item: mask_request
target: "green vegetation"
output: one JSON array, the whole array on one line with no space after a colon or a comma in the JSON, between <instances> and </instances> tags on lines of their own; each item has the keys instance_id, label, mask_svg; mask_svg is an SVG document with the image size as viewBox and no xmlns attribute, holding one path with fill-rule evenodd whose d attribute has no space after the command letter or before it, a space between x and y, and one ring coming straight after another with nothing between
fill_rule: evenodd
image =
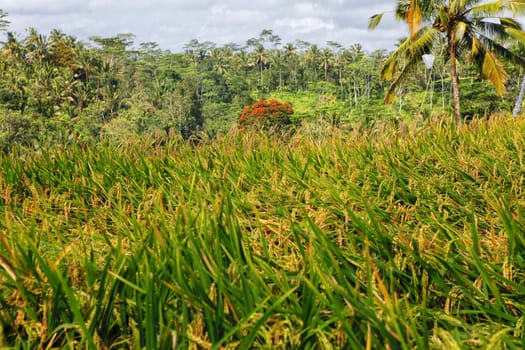
<instances>
[{"instance_id":1,"label":"green vegetation","mask_svg":"<svg viewBox=\"0 0 525 350\"><path fill-rule=\"evenodd\" d=\"M365 52L359 43L344 47L338 43L329 41L322 46L301 41L283 44L280 38L270 30L263 30L258 37L249 39L243 44L220 45L192 40L185 45L184 52L175 53L163 50L155 43L134 43L134 35L127 33L106 37L95 36L84 42L56 29L46 35L30 28L23 37L10 31L7 13L0 12L0 32L7 37L0 45L0 149L7 153L15 144L37 149L58 145L94 143L109 140L117 142L140 137L181 136L186 139L209 139L228 133L246 107L262 99L274 99L291 104L295 112L291 118L292 124L318 123L318 127L335 126L347 129L389 121L410 120L419 117L448 116L454 110L453 77L449 71L449 55L444 41L433 42L408 39L392 54L385 51ZM506 93L499 97L484 79L488 70L477 70L479 62L461 54L463 60L456 66L462 94L463 117L474 118L501 112L510 113L518 97L523 73L520 60L503 60L508 76ZM398 98L391 106L384 105L384 97L390 85L378 78L381 67L411 69L395 85ZM435 65L426 69L420 55L431 51L435 54ZM505 44L507 57L521 55L520 47L510 42ZM513 33L518 33L517 24L508 20L507 27L514 23Z\"/></svg>"},{"instance_id":2,"label":"green vegetation","mask_svg":"<svg viewBox=\"0 0 525 350\"><path fill-rule=\"evenodd\" d=\"M0 158L1 219L0 252L0 346L22 348L283 348L367 348L380 349L523 348L525 214L524 177L525 121L483 120L460 128L430 122L386 125L374 131L345 133L327 128L322 136L298 132L285 141L259 134L239 133L194 147L176 138L159 147L159 140L144 140L124 145L102 144L84 149L77 147L31 152L19 150Z\"/></svg>"},{"instance_id":3,"label":"green vegetation","mask_svg":"<svg viewBox=\"0 0 525 350\"><path fill-rule=\"evenodd\" d=\"M154 43L135 44L133 34L91 38L87 44L54 29L47 37L31 28L23 39L8 31L0 53L0 349L335 349L525 349L525 163L525 120L507 118L513 106L517 115L523 101L521 47L506 41L502 47L489 40L507 36L524 39L519 24L508 17L491 24L480 20L501 10L523 11L525 1L496 1L475 8L477 1L444 2L400 1L397 15L408 23L412 33L395 52L364 52L358 43L347 49L332 41L322 47L302 41L284 44L270 29L240 45L190 41L182 54L163 51ZM376 75L382 66L384 77L399 73L390 89ZM433 52L435 64L425 68L420 54ZM8 15L0 9L0 32L9 29ZM383 102L384 95L400 97L388 107ZM506 61L499 61L493 53L503 53ZM458 116L461 89L463 114ZM448 120L454 110L457 123ZM495 83L496 92L485 80Z\"/></svg>"}]
</instances>

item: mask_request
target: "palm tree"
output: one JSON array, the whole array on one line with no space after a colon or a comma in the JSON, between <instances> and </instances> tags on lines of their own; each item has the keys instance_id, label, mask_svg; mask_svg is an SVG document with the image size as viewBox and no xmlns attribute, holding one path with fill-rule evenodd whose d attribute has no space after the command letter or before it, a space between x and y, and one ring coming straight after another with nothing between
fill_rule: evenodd
<instances>
[{"instance_id":1,"label":"palm tree","mask_svg":"<svg viewBox=\"0 0 525 350\"><path fill-rule=\"evenodd\" d=\"M434 46L444 41L446 45L452 84L455 120L457 124L461 124L459 85L457 65L458 60L475 63L483 78L491 82L500 96L504 93L507 75L503 65L498 56L508 59L520 64L525 64L523 60L505 47L504 43L510 39L525 42L525 35L520 24L515 19L506 17L507 13L515 16L525 14L525 0L501 0L488 2L480 0L397 0L396 17L407 23L410 35L386 60L381 70L381 79L393 81L384 100L388 103L392 102L396 89L416 66L423 54L431 53ZM383 13L371 17L370 28L374 29L380 21Z\"/></svg>"},{"instance_id":2,"label":"palm tree","mask_svg":"<svg viewBox=\"0 0 525 350\"><path fill-rule=\"evenodd\" d=\"M232 55L230 50L226 48L221 48L213 47L210 52L210 56L212 63L212 67L215 72L222 76L226 74L229 69L229 65L227 61L227 57Z\"/></svg>"},{"instance_id":3,"label":"palm tree","mask_svg":"<svg viewBox=\"0 0 525 350\"><path fill-rule=\"evenodd\" d=\"M287 43L284 48L284 57L285 57L288 64L290 76L291 80L294 82L296 90L297 88L297 61L298 57L297 53L297 49L293 43Z\"/></svg>"},{"instance_id":4,"label":"palm tree","mask_svg":"<svg viewBox=\"0 0 525 350\"><path fill-rule=\"evenodd\" d=\"M265 66L269 61L265 47L261 44L257 44L252 56L254 66L260 67L259 68L261 89L265 90L264 89L263 70Z\"/></svg>"},{"instance_id":5,"label":"palm tree","mask_svg":"<svg viewBox=\"0 0 525 350\"><path fill-rule=\"evenodd\" d=\"M25 39L25 45L29 55L28 60L33 61L36 57L39 66L42 66L43 62L49 55L50 43L48 39L45 35L39 34L35 28L29 28L29 35Z\"/></svg>"},{"instance_id":6,"label":"palm tree","mask_svg":"<svg viewBox=\"0 0 525 350\"><path fill-rule=\"evenodd\" d=\"M310 66L312 71L312 78L311 76L312 81L318 80L317 79L317 69L320 65L320 60L321 52L319 48L316 44L312 44L309 48L307 52L305 53L304 57L306 61Z\"/></svg>"},{"instance_id":7,"label":"palm tree","mask_svg":"<svg viewBox=\"0 0 525 350\"><path fill-rule=\"evenodd\" d=\"M2 78L1 85L9 92L12 97L10 101L6 101L10 108L19 110L23 112L27 106L29 86L27 75L23 73L27 66L26 62L27 58L27 53L23 44L18 40L16 38L14 32L7 32L7 40L0 52L2 64Z\"/></svg>"},{"instance_id":8,"label":"palm tree","mask_svg":"<svg viewBox=\"0 0 525 350\"><path fill-rule=\"evenodd\" d=\"M0 10L0 31L5 31L8 26L9 26L10 22L6 19L5 19L8 15L8 13L4 12L1 8Z\"/></svg>"},{"instance_id":9,"label":"palm tree","mask_svg":"<svg viewBox=\"0 0 525 350\"><path fill-rule=\"evenodd\" d=\"M330 49L326 48L322 51L321 58L321 62L320 66L323 68L324 72L325 81L328 82L328 73L331 67L333 60L333 53Z\"/></svg>"},{"instance_id":10,"label":"palm tree","mask_svg":"<svg viewBox=\"0 0 525 350\"><path fill-rule=\"evenodd\" d=\"M7 57L13 66L19 68L25 66L27 57L27 53L25 48L21 42L17 40L13 32L7 32L7 42L4 44L3 49L7 54L3 57Z\"/></svg>"}]
</instances>

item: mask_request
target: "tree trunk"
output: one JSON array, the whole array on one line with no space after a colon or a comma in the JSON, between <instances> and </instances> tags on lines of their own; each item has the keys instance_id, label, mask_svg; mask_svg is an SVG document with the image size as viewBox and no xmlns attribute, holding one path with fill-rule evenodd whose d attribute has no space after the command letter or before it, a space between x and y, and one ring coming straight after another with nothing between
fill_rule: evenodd
<instances>
[{"instance_id":1,"label":"tree trunk","mask_svg":"<svg viewBox=\"0 0 525 350\"><path fill-rule=\"evenodd\" d=\"M282 68L282 61L279 67L279 91L282 91L283 89L283 85Z\"/></svg>"},{"instance_id":2,"label":"tree trunk","mask_svg":"<svg viewBox=\"0 0 525 350\"><path fill-rule=\"evenodd\" d=\"M453 94L454 110L456 125L459 126L462 121L460 110L459 82L457 73L456 50L455 40L452 36L449 40L449 47L451 70L451 74Z\"/></svg>"},{"instance_id":3,"label":"tree trunk","mask_svg":"<svg viewBox=\"0 0 525 350\"><path fill-rule=\"evenodd\" d=\"M263 74L263 65L264 64L260 63L260 78L261 90L264 91L264 87Z\"/></svg>"},{"instance_id":4,"label":"tree trunk","mask_svg":"<svg viewBox=\"0 0 525 350\"><path fill-rule=\"evenodd\" d=\"M525 75L524 73L520 91L514 108L513 113L513 118L514 118L519 114L525 93Z\"/></svg>"}]
</instances>

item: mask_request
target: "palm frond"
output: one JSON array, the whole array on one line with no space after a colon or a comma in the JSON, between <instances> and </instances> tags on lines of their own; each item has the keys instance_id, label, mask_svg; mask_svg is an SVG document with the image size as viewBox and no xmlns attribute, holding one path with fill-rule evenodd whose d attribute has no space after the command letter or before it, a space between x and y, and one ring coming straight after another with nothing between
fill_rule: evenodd
<instances>
[{"instance_id":1,"label":"palm frond","mask_svg":"<svg viewBox=\"0 0 525 350\"><path fill-rule=\"evenodd\" d=\"M408 10L412 1L413 0L401 0L397 2L396 11L395 9L396 19L400 21L404 21L407 15Z\"/></svg>"},{"instance_id":2,"label":"palm frond","mask_svg":"<svg viewBox=\"0 0 525 350\"><path fill-rule=\"evenodd\" d=\"M465 39L468 40L470 50L470 55L478 65L482 77L490 82L494 87L498 95L503 95L505 92L505 87L508 75L505 70L504 64L498 59L498 56L511 60L522 60L512 53L512 52L488 37L481 36L477 37L473 36L469 36Z\"/></svg>"},{"instance_id":3,"label":"palm frond","mask_svg":"<svg viewBox=\"0 0 525 350\"><path fill-rule=\"evenodd\" d=\"M408 48L411 56L417 58L421 58L422 55L430 52L435 41L439 38L440 34L439 30L433 27L427 27L422 27L421 33L416 40L411 40Z\"/></svg>"},{"instance_id":4,"label":"palm frond","mask_svg":"<svg viewBox=\"0 0 525 350\"><path fill-rule=\"evenodd\" d=\"M476 64L481 72L482 67L485 53L488 49L482 40L475 36L466 36L464 39L465 43L459 48L457 53L458 57L461 61L466 61Z\"/></svg>"},{"instance_id":5,"label":"palm frond","mask_svg":"<svg viewBox=\"0 0 525 350\"><path fill-rule=\"evenodd\" d=\"M392 80L394 73L396 70L398 64L398 60L395 58L389 57L384 63L381 67L380 72L380 79L386 81Z\"/></svg>"},{"instance_id":6,"label":"palm frond","mask_svg":"<svg viewBox=\"0 0 525 350\"><path fill-rule=\"evenodd\" d=\"M408 38L389 56L383 65L381 71L381 78L384 80L390 80L394 79L389 88L385 97L385 103L390 104L395 97L395 91L408 77L408 73L415 68L418 62L422 60L422 55L431 52L434 43L441 33L434 27L424 26L415 39ZM403 62L403 67L394 78L394 75L398 67Z\"/></svg>"},{"instance_id":7,"label":"palm frond","mask_svg":"<svg viewBox=\"0 0 525 350\"><path fill-rule=\"evenodd\" d=\"M475 16L480 16L487 17L496 16L507 11L511 13L516 16L523 15L525 14L525 0L499 0L497 1L493 1L475 6L473 6L468 12Z\"/></svg>"},{"instance_id":8,"label":"palm frond","mask_svg":"<svg viewBox=\"0 0 525 350\"><path fill-rule=\"evenodd\" d=\"M525 44L525 32L521 30L514 28L508 27L510 28L505 28L506 33L513 39L517 41L522 44Z\"/></svg>"},{"instance_id":9,"label":"palm frond","mask_svg":"<svg viewBox=\"0 0 525 350\"><path fill-rule=\"evenodd\" d=\"M379 24L384 14L382 13L374 15L369 19L369 24L368 29L370 30L374 30Z\"/></svg>"},{"instance_id":10,"label":"palm frond","mask_svg":"<svg viewBox=\"0 0 525 350\"><path fill-rule=\"evenodd\" d=\"M503 5L502 1L498 0L499 1L494 1L482 4L472 7L467 12L474 16L485 17L490 16L488 17L494 16L502 12L503 10Z\"/></svg>"},{"instance_id":11,"label":"palm frond","mask_svg":"<svg viewBox=\"0 0 525 350\"><path fill-rule=\"evenodd\" d=\"M432 14L435 14L436 9L437 9L443 5L443 0L421 0L417 1L420 8L423 14L424 19L425 18L429 17L433 17Z\"/></svg>"},{"instance_id":12,"label":"palm frond","mask_svg":"<svg viewBox=\"0 0 525 350\"><path fill-rule=\"evenodd\" d=\"M510 50L504 46L488 38L481 36L477 37L486 49L491 51L497 55L497 56L502 58L508 61L518 65L525 66L525 60L519 55L515 54Z\"/></svg>"},{"instance_id":13,"label":"palm frond","mask_svg":"<svg viewBox=\"0 0 525 350\"><path fill-rule=\"evenodd\" d=\"M393 79L394 72L396 71L400 60L410 55L409 49L412 41L409 37L403 41L395 51L391 53L389 57L385 61L381 67L380 72L380 78L383 80L388 81Z\"/></svg>"},{"instance_id":14,"label":"palm frond","mask_svg":"<svg viewBox=\"0 0 525 350\"><path fill-rule=\"evenodd\" d=\"M405 21L408 25L411 38L415 38L419 31L423 16L420 8L416 0L412 0L407 11Z\"/></svg>"},{"instance_id":15,"label":"palm frond","mask_svg":"<svg viewBox=\"0 0 525 350\"><path fill-rule=\"evenodd\" d=\"M481 72L483 77L491 82L495 88L497 94L501 96L505 93L505 86L507 79L507 74L505 70L502 62L498 59L494 53L490 51L486 51L485 53Z\"/></svg>"},{"instance_id":16,"label":"palm frond","mask_svg":"<svg viewBox=\"0 0 525 350\"><path fill-rule=\"evenodd\" d=\"M490 41L489 48L490 46L490 50L498 56L503 58L508 61L521 66L525 68L525 61L521 56L514 53L503 45L501 45L494 41Z\"/></svg>"},{"instance_id":17,"label":"palm frond","mask_svg":"<svg viewBox=\"0 0 525 350\"><path fill-rule=\"evenodd\" d=\"M415 56L417 57L430 52L435 41L440 35L439 29L429 26L423 26L416 38L406 38L391 55L387 58L382 67L381 72L382 72L381 77L385 80L391 80L393 75L392 68L394 68L393 61L398 61L402 59L410 58Z\"/></svg>"},{"instance_id":18,"label":"palm frond","mask_svg":"<svg viewBox=\"0 0 525 350\"><path fill-rule=\"evenodd\" d=\"M463 5L463 1L459 0L451 0L449 5L451 13L455 14L459 14L462 13L465 8Z\"/></svg>"},{"instance_id":19,"label":"palm frond","mask_svg":"<svg viewBox=\"0 0 525 350\"><path fill-rule=\"evenodd\" d=\"M520 22L519 22L513 18L505 17L501 17L503 18L499 18L501 25L508 28L512 28L522 30L522 26Z\"/></svg>"},{"instance_id":20,"label":"palm frond","mask_svg":"<svg viewBox=\"0 0 525 350\"><path fill-rule=\"evenodd\" d=\"M490 21L480 20L473 23L473 28L477 35L483 36L491 39L492 40L499 40L503 41L508 39L508 35L505 30L505 26L504 26L499 23L492 22Z\"/></svg>"},{"instance_id":21,"label":"palm frond","mask_svg":"<svg viewBox=\"0 0 525 350\"><path fill-rule=\"evenodd\" d=\"M396 89L408 78L408 74L411 70L415 68L418 62L419 61L417 57L412 57L406 64L391 84L386 94L385 99L385 104L391 104L395 98L396 93Z\"/></svg>"},{"instance_id":22,"label":"palm frond","mask_svg":"<svg viewBox=\"0 0 525 350\"><path fill-rule=\"evenodd\" d=\"M472 56L476 57L480 55L483 49L484 50L485 49L484 46L477 37L471 37L470 47L470 51L472 55Z\"/></svg>"},{"instance_id":23,"label":"palm frond","mask_svg":"<svg viewBox=\"0 0 525 350\"><path fill-rule=\"evenodd\" d=\"M512 11L510 12L514 15L524 15L525 13L525 1L523 0L506 0L508 1L504 1L505 5L505 10Z\"/></svg>"}]
</instances>

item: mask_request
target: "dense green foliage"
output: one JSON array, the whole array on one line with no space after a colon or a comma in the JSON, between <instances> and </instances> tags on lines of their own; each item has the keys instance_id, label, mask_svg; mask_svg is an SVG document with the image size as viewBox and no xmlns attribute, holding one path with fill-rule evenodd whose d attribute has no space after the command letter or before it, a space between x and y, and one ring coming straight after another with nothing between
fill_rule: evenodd
<instances>
[{"instance_id":1,"label":"dense green foliage","mask_svg":"<svg viewBox=\"0 0 525 350\"><path fill-rule=\"evenodd\" d=\"M14 143L36 148L56 144L86 143L107 139L116 141L144 135L180 135L184 137L212 138L231 129L245 107L260 99L275 99L292 104L295 111L292 121L297 124L305 121L344 127L353 127L391 120L411 119L417 116L448 115L452 109L451 85L445 51L436 51L436 64L429 70L419 61L398 91L400 98L391 106L385 106L383 99L388 86L379 79L378 73L388 53L384 51L365 52L358 43L346 48L336 42L327 42L325 48L302 41L284 44L271 30L264 30L259 37L250 39L244 45L230 44L220 46L210 42L189 41L183 53L164 51L154 43L135 43L133 34L119 34L108 38L94 37L85 43L56 29L47 35L30 28L23 38L9 31L0 50L0 148L7 152ZM464 114L481 116L499 111L509 112L518 94L522 73L518 66L509 65L508 93L501 99L481 80L478 72L466 64L460 67Z\"/></svg>"},{"instance_id":2,"label":"dense green foliage","mask_svg":"<svg viewBox=\"0 0 525 350\"><path fill-rule=\"evenodd\" d=\"M39 152L14 151L0 158L1 227L0 242L0 347L33 348L282 348L422 349L485 348L523 348L525 259L525 199L524 184L525 121L494 120L476 122L458 129L435 123L384 125L374 131L343 133L332 128L320 136L299 132L286 141L258 134L242 133L192 147L177 138L160 147L145 140L123 146L103 143L83 149L76 146Z\"/></svg>"}]
</instances>

